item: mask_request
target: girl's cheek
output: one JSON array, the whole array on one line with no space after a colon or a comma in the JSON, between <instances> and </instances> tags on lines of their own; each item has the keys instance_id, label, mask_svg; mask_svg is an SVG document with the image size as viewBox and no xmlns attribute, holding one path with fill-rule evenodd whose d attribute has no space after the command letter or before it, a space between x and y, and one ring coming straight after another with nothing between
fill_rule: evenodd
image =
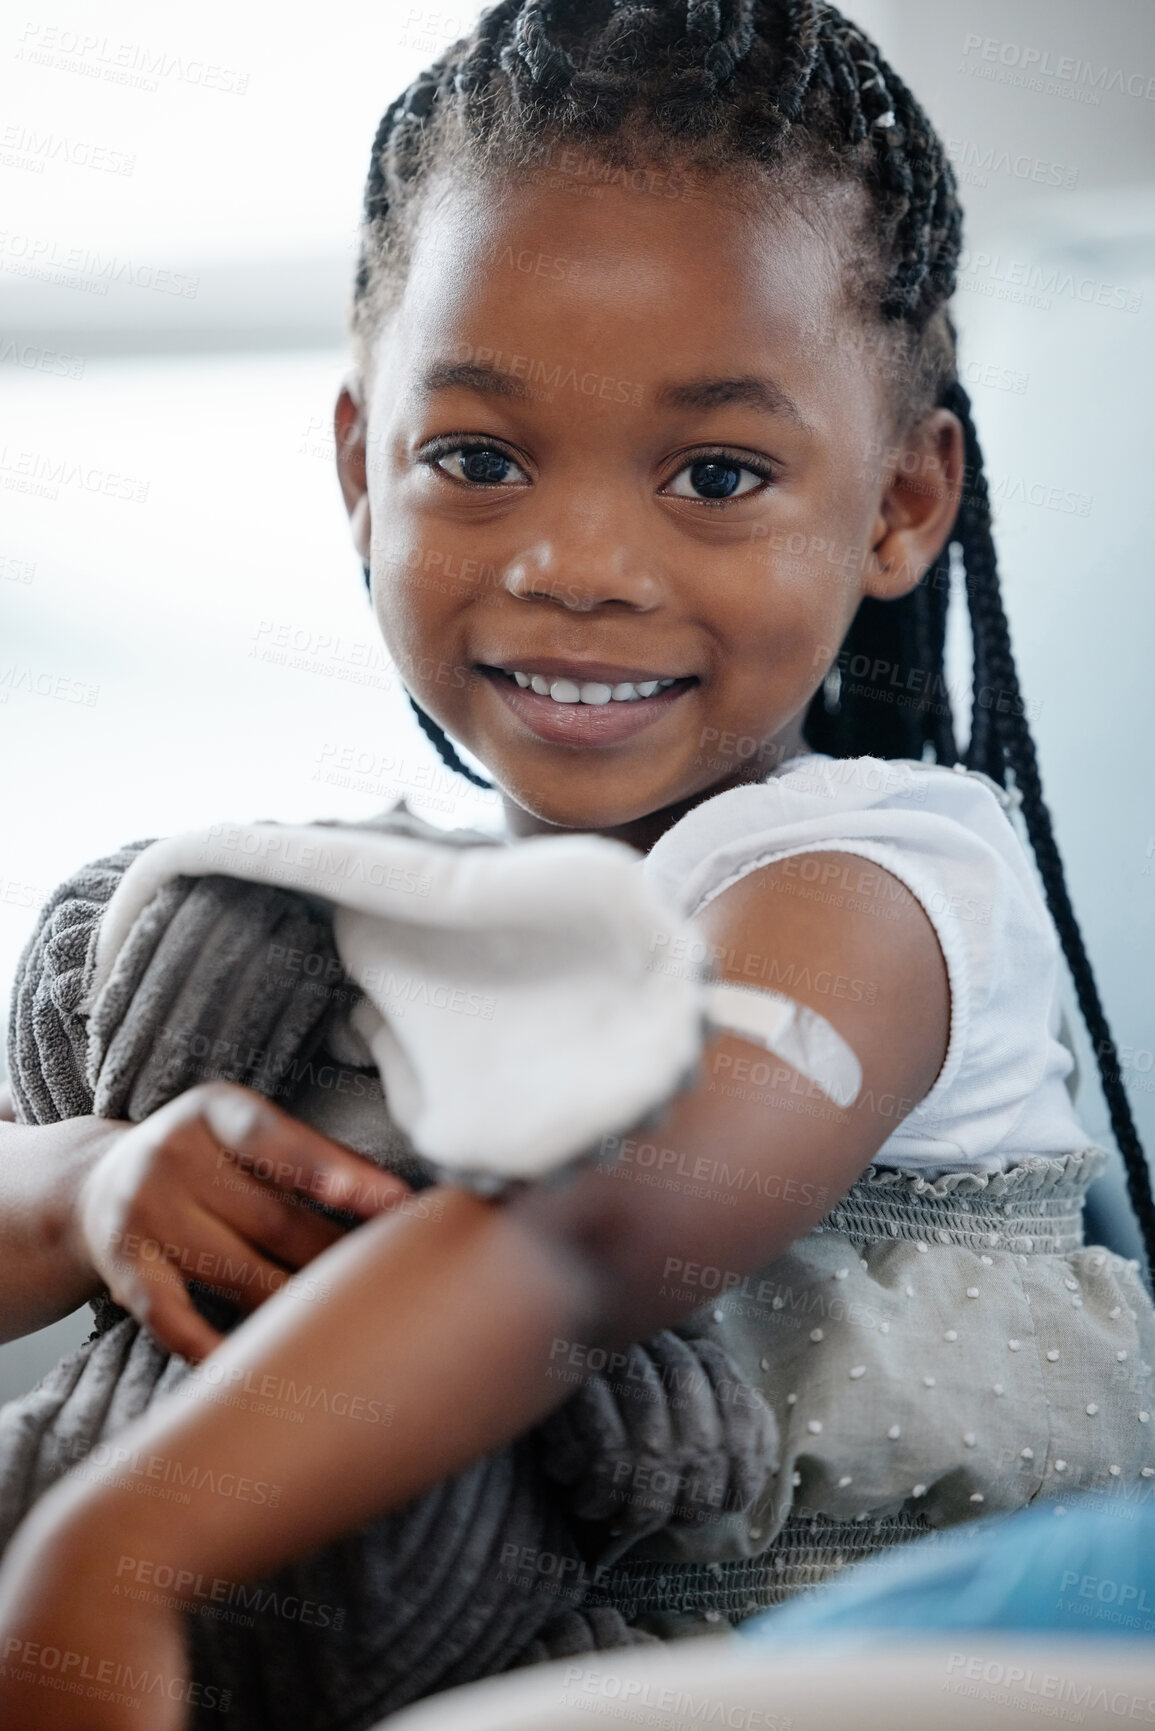
<instances>
[{"instance_id":1,"label":"girl's cheek","mask_svg":"<svg viewBox=\"0 0 1155 1731\"><path fill-rule=\"evenodd\" d=\"M419 571L403 564L374 562L374 608L379 630L387 648L404 675L407 663L418 655L430 631L423 605L427 598L424 594Z\"/></svg>"},{"instance_id":2,"label":"girl's cheek","mask_svg":"<svg viewBox=\"0 0 1155 1731\"><path fill-rule=\"evenodd\" d=\"M820 631L841 617L848 604L855 606L854 587L838 564L824 557L822 549L815 546L813 538L799 537L798 547L757 554L756 581L747 589L738 626L738 639L772 640L779 654L788 653L815 631Z\"/></svg>"},{"instance_id":3,"label":"girl's cheek","mask_svg":"<svg viewBox=\"0 0 1155 1731\"><path fill-rule=\"evenodd\" d=\"M412 554L380 574L375 585L376 613L382 637L404 684L421 700L434 702L437 707L452 706L457 695L465 691L470 670L462 660L458 619L461 604L452 580Z\"/></svg>"},{"instance_id":4,"label":"girl's cheek","mask_svg":"<svg viewBox=\"0 0 1155 1731\"><path fill-rule=\"evenodd\" d=\"M858 600L843 582L832 582L811 566L780 574L778 582L767 582L760 597L730 629L727 656L732 667L744 669L742 684L751 707L777 711L784 705L792 711L804 705L834 659Z\"/></svg>"},{"instance_id":5,"label":"girl's cheek","mask_svg":"<svg viewBox=\"0 0 1155 1731\"><path fill-rule=\"evenodd\" d=\"M373 552L374 588L380 604L393 616L409 618L421 615L437 592L430 579L436 564L436 550L423 544L414 537L394 534L387 540L374 540Z\"/></svg>"}]
</instances>

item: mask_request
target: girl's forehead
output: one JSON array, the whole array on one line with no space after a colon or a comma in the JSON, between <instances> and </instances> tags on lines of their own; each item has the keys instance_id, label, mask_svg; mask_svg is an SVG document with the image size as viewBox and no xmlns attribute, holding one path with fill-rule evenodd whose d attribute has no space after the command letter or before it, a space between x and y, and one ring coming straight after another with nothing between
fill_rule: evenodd
<instances>
[{"instance_id":1,"label":"girl's forehead","mask_svg":"<svg viewBox=\"0 0 1155 1731\"><path fill-rule=\"evenodd\" d=\"M669 179L653 174L590 189L555 174L503 179L454 177L425 202L417 224L398 316L409 338L517 325L526 333L562 325L578 340L595 328L608 343L616 332L689 346L775 337L796 344L801 333L825 328L842 308L844 265L827 224L793 201L767 199L764 209L729 195L725 179L673 182L684 191L668 196Z\"/></svg>"}]
</instances>

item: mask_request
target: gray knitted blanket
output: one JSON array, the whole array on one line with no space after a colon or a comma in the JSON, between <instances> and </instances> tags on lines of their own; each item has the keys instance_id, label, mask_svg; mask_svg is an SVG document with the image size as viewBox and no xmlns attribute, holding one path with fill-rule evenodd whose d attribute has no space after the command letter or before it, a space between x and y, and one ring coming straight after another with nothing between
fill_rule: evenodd
<instances>
[{"instance_id":1,"label":"gray knitted blanket","mask_svg":"<svg viewBox=\"0 0 1155 1731\"><path fill-rule=\"evenodd\" d=\"M632 1349L612 1380L594 1374L538 1429L419 1498L256 1584L236 1584L184 1604L195 1677L230 1693L225 1723L242 1731L359 1731L421 1696L523 1664L655 1639L610 1607L587 1604L602 1562L615 1560L638 1538L752 1504L777 1466L778 1436L773 1411L754 1388L741 1402L723 1395L743 1379L718 1343L666 1333ZM316 1084L329 1059L325 1032L353 993L337 962L327 910L298 894L218 876L172 881L143 909L90 1016L84 1014L100 917L128 863L148 842L135 843L74 873L47 901L17 969L9 1028L9 1070L20 1120L41 1125L89 1113L138 1121L210 1074L258 1089L420 1187L428 1181L390 1116L374 1073L358 1077L357 1099L369 1107L350 1117L349 1093ZM28 1394L0 1408L0 1547L5 1547L26 1511L63 1473L105 1453L123 1427L187 1376L188 1363L165 1350L105 1293L94 1301L95 1334ZM193 1285L194 1303L218 1328L234 1327L240 1314L220 1296ZM374 824L447 840L401 809ZM482 845L489 839L457 832L445 845ZM287 971L277 960L291 954L313 962ZM222 1724L219 1707L202 1723Z\"/></svg>"}]
</instances>

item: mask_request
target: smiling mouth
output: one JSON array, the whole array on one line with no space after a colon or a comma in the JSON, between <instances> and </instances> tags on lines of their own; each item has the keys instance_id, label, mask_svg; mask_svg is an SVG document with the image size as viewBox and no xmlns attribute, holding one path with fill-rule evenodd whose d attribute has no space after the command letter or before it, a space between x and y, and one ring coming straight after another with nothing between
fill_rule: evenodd
<instances>
[{"instance_id":1,"label":"smiling mouth","mask_svg":"<svg viewBox=\"0 0 1155 1731\"><path fill-rule=\"evenodd\" d=\"M678 676L635 667L596 663L580 664L545 657L527 660L525 667L476 664L476 671L491 685L521 726L546 743L575 747L611 748L658 723L700 682L697 675Z\"/></svg>"},{"instance_id":2,"label":"smiling mouth","mask_svg":"<svg viewBox=\"0 0 1155 1731\"><path fill-rule=\"evenodd\" d=\"M628 679L605 674L598 679L576 669L566 676L552 671L535 671L532 662L524 669L509 669L479 664L479 671L491 677L497 677L560 705L577 705L601 707L611 704L635 704L650 701L676 686L684 689L697 682L696 676L643 675Z\"/></svg>"}]
</instances>

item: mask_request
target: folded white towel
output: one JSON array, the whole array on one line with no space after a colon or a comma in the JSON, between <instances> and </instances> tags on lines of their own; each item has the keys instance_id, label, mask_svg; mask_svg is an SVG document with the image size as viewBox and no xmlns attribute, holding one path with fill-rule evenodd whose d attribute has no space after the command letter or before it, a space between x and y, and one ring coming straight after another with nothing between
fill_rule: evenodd
<instances>
[{"instance_id":1,"label":"folded white towel","mask_svg":"<svg viewBox=\"0 0 1155 1731\"><path fill-rule=\"evenodd\" d=\"M381 1072L392 1115L421 1154L448 1176L484 1189L550 1172L638 1121L690 1079L711 1019L775 1051L844 1105L859 1092L858 1061L826 1021L781 995L708 985L694 969L667 970L655 964L676 943L681 954L706 953L693 924L672 910L640 868L640 855L622 843L591 835L544 837L514 845L460 846L373 829L255 823L218 825L162 839L141 852L122 877L100 923L89 1006L95 1001L136 918L164 883L177 875L221 874L292 889L332 907L335 948L362 996L335 1038Z\"/></svg>"}]
</instances>

